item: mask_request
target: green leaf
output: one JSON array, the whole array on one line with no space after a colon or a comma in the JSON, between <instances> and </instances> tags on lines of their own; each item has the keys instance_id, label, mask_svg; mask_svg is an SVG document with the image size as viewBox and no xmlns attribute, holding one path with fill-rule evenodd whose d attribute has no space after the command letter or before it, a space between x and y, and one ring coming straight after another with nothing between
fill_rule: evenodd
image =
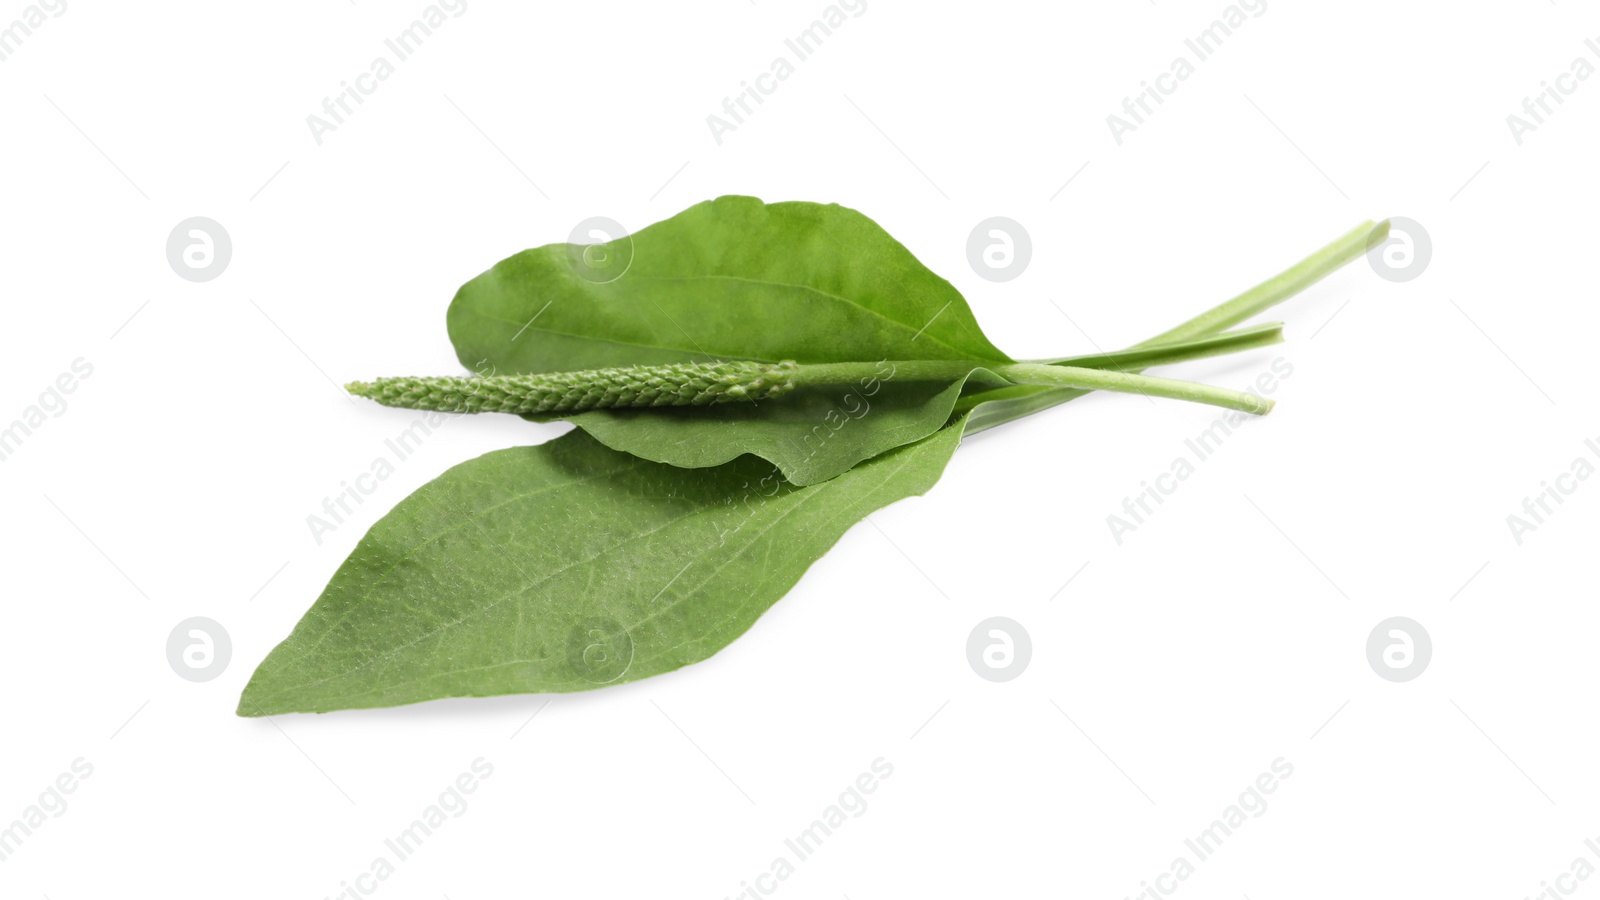
<instances>
[{"instance_id":1,"label":"green leaf","mask_svg":"<svg viewBox=\"0 0 1600 900\"><path fill-rule=\"evenodd\" d=\"M965 379L953 382L895 382L887 379L853 387L802 387L778 400L750 405L647 409L594 410L565 417L611 448L658 462L691 468L721 465L748 453L773 463L787 481L803 487L839 476L862 461L929 436L947 424L966 384L1003 385L1007 383L980 369Z\"/></svg>"},{"instance_id":2,"label":"green leaf","mask_svg":"<svg viewBox=\"0 0 1600 900\"><path fill-rule=\"evenodd\" d=\"M957 423L921 441L890 451L824 483L803 487L787 484L768 466L749 458L715 468L679 469L608 449L579 430L540 446L498 450L453 468L411 495L373 526L293 631L261 664L244 690L238 712L246 716L390 706L448 697L584 690L651 677L707 658L748 630L855 521L899 499L923 493L936 482L961 439Z\"/></svg>"},{"instance_id":3,"label":"green leaf","mask_svg":"<svg viewBox=\"0 0 1600 900\"><path fill-rule=\"evenodd\" d=\"M1009 361L983 334L962 296L868 217L842 206L800 202L766 204L752 197L728 196L699 204L625 238L591 248L557 243L516 254L464 285L453 300L446 321L460 362L472 371L516 374L722 358L809 362L846 362L888 359L967 359Z\"/></svg>"}]
</instances>

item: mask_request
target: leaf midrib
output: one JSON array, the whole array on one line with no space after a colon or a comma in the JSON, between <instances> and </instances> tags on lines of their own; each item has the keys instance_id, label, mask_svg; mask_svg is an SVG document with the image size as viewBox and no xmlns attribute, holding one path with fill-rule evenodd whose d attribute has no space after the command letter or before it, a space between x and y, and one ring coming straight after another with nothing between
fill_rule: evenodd
<instances>
[{"instance_id":1,"label":"leaf midrib","mask_svg":"<svg viewBox=\"0 0 1600 900\"><path fill-rule=\"evenodd\" d=\"M886 487L906 468L914 461L912 453L906 453L907 459L893 470L885 474L881 480L825 521L831 521L840 517ZM749 542L709 575L703 579L685 596L673 600L674 605L690 599L712 581L734 559L751 549L759 538L781 521L781 517ZM707 636L703 635L692 640L683 641L661 650L646 660L658 660L685 646L705 640ZM747 604L740 604L720 620L719 625L724 624L746 608ZM634 627L639 627L653 620L657 616L651 615L640 620ZM770 574L759 583L765 585L771 578ZM796 504L797 510L809 497Z\"/></svg>"},{"instance_id":2,"label":"leaf midrib","mask_svg":"<svg viewBox=\"0 0 1600 900\"><path fill-rule=\"evenodd\" d=\"M701 507L669 521L658 528L632 536L609 547L594 556L576 562L517 589L467 613L460 618L393 650L389 654L333 676L325 681L351 674L374 662L391 657L443 631L496 608L572 568L597 560L638 539L651 536L707 512L716 511L717 507ZM749 542L700 584L703 586L735 558L747 550L764 535L812 498L805 497L780 515L751 538ZM389 691L412 684L483 667L472 666L464 669L436 672L414 679L363 692L356 697ZM645 617L635 624L635 628L674 608L694 593L688 596L674 599L660 611ZM323 681L304 686L305 689L318 687ZM513 662L531 662L534 660L520 659Z\"/></svg>"},{"instance_id":3,"label":"leaf midrib","mask_svg":"<svg viewBox=\"0 0 1600 900\"><path fill-rule=\"evenodd\" d=\"M349 608L339 619L327 626L324 632L313 645L302 651L295 659L304 659L321 646L365 601L370 600L375 589L390 575L419 550L436 543L453 532L463 529L474 521L470 517L462 522L450 525L431 535L427 539L405 551L367 585L367 590L358 595ZM480 514L486 514L505 506L549 492L561 490L615 474L636 466L638 461L630 459L620 466L602 472L589 474L553 485L544 486L524 493L515 494L482 510Z\"/></svg>"},{"instance_id":4,"label":"leaf midrib","mask_svg":"<svg viewBox=\"0 0 1600 900\"><path fill-rule=\"evenodd\" d=\"M919 327L892 318L882 312L864 305L858 301L808 285L778 282L732 275L711 274L707 275L673 276L655 275L638 275L639 279L660 281L725 280L768 287L793 289L815 294L837 303L858 309L869 315L918 335L931 324L933 318ZM970 355L970 351L930 336L930 340L956 353ZM946 302L946 307L961 297L952 286L951 291L955 296ZM936 318L944 306L933 314Z\"/></svg>"},{"instance_id":5,"label":"leaf midrib","mask_svg":"<svg viewBox=\"0 0 1600 900\"><path fill-rule=\"evenodd\" d=\"M480 614L497 608L505 602L575 568L597 560L637 540L651 536L701 513L712 511L717 507L700 507L668 521L656 528L632 535L588 557L570 563L468 612L459 618L441 625L397 647L380 657L371 658L354 667L337 672L315 682L294 684L292 690L307 691L333 680L345 677L389 658L440 633ZM498 504L468 518L463 526L481 520L482 516L495 509L517 500ZM527 499L539 495L540 490L516 499ZM281 691L268 697L281 697L285 691ZM439 533L439 538L448 533L453 528ZM369 599L369 594L362 593L361 600ZM569 482L564 485L575 485L580 482ZM437 542L430 541L421 546Z\"/></svg>"}]
</instances>

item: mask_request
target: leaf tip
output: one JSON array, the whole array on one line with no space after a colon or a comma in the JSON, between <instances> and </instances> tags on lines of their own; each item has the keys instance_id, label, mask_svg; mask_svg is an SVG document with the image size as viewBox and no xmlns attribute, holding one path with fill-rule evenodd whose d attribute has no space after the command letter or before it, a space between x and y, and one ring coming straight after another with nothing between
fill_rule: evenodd
<instances>
[{"instance_id":1,"label":"leaf tip","mask_svg":"<svg viewBox=\"0 0 1600 900\"><path fill-rule=\"evenodd\" d=\"M280 702L271 702L273 699L264 688L263 671L268 661L264 660L255 670L241 692L236 711L237 716L245 718L263 718L285 712L293 711Z\"/></svg>"}]
</instances>

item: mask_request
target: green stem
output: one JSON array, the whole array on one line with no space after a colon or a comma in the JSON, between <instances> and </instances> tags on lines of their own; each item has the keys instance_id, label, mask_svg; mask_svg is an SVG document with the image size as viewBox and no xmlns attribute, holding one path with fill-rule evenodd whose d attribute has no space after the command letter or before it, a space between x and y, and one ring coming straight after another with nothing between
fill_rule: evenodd
<instances>
[{"instance_id":1,"label":"green stem","mask_svg":"<svg viewBox=\"0 0 1600 900\"><path fill-rule=\"evenodd\" d=\"M1389 221L1377 222L1366 221L1276 276L1213 308L1138 345L1144 346L1188 339L1213 334L1252 317L1302 291L1348 263L1363 256L1370 247L1383 241L1388 234Z\"/></svg>"},{"instance_id":2,"label":"green stem","mask_svg":"<svg viewBox=\"0 0 1600 900\"><path fill-rule=\"evenodd\" d=\"M1085 368L1103 368L1127 371L1217 356L1280 343L1283 339L1283 323L1267 323L1261 325L1181 342L1132 348L1120 351L1056 359L1034 361L1054 365L1067 365Z\"/></svg>"},{"instance_id":3,"label":"green stem","mask_svg":"<svg viewBox=\"0 0 1600 900\"><path fill-rule=\"evenodd\" d=\"M1127 350L1053 359L1019 361L1034 366L1074 367L1081 369L1110 369L1125 372L1238 352L1282 342L1282 323L1268 323L1212 336ZM874 376L873 366L894 366L892 378L899 381L942 380L958 378L971 369L981 367L998 373L1002 364L980 361L918 360L887 362L869 365L860 363L807 364L795 384L820 384L847 383L858 378ZM1058 385L1058 381L1031 381L1027 384ZM1024 383L1015 378L1007 378L1015 383Z\"/></svg>"},{"instance_id":4,"label":"green stem","mask_svg":"<svg viewBox=\"0 0 1600 900\"><path fill-rule=\"evenodd\" d=\"M1262 415L1271 411L1274 402L1252 394L1203 384L1126 372L1064 366L1020 363L988 367L997 374L1015 384L1091 390L1137 393L1149 396L1192 401Z\"/></svg>"},{"instance_id":5,"label":"green stem","mask_svg":"<svg viewBox=\"0 0 1600 900\"><path fill-rule=\"evenodd\" d=\"M1276 276L1209 310L1130 349L1138 350L1212 335L1284 301L1314 284L1344 265L1362 256L1371 245L1381 242L1388 233L1389 221L1365 222ZM963 397L954 408L955 417L971 412L963 433L971 435L1077 398L1089 392L1076 389L1041 390L1022 386L1010 386Z\"/></svg>"},{"instance_id":6,"label":"green stem","mask_svg":"<svg viewBox=\"0 0 1600 900\"><path fill-rule=\"evenodd\" d=\"M954 381L965 377L974 369L983 368L1014 384L1120 392L1191 401L1259 414L1270 411L1271 403L1251 394L1200 384L1119 371L1036 363L997 363L980 361L911 360L876 363L841 363L800 365L787 374L795 386L847 384L877 378L899 382L932 381Z\"/></svg>"}]
</instances>

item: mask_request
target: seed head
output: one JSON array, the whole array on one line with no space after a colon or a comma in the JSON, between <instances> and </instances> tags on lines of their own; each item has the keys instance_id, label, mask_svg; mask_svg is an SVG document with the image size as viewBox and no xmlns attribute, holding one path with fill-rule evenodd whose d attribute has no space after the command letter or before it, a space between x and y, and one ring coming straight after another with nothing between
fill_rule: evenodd
<instances>
[{"instance_id":1,"label":"seed head","mask_svg":"<svg viewBox=\"0 0 1600 900\"><path fill-rule=\"evenodd\" d=\"M463 413L502 412L519 414L636 407L699 406L738 401L752 402L781 396L794 388L793 374L798 365L792 361L773 363L732 361L625 367L519 375L499 375L479 377L393 377L347 384L349 392L389 406Z\"/></svg>"}]
</instances>

